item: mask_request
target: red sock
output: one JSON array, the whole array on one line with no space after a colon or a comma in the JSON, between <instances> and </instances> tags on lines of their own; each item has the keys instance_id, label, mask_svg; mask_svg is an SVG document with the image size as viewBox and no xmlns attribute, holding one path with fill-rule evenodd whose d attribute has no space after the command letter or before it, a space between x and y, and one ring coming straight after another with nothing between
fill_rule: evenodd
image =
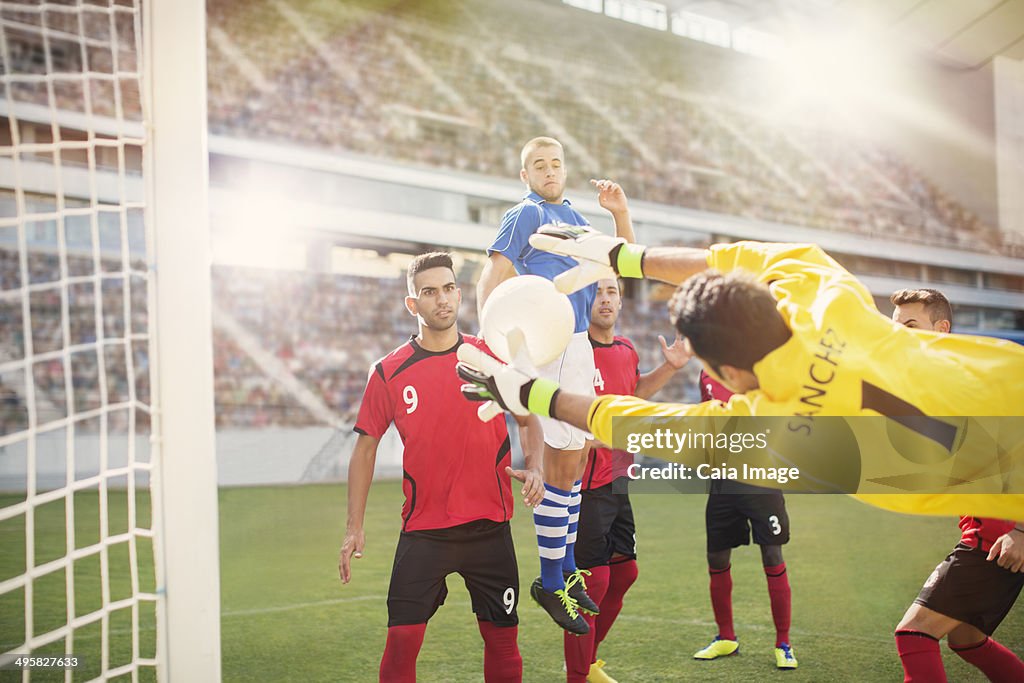
<instances>
[{"instance_id":1,"label":"red sock","mask_svg":"<svg viewBox=\"0 0 1024 683\"><path fill-rule=\"evenodd\" d=\"M718 627L718 636L725 640L736 640L733 622L731 598L732 584L730 565L724 569L718 570L709 568L711 602L715 620Z\"/></svg>"},{"instance_id":2,"label":"red sock","mask_svg":"<svg viewBox=\"0 0 1024 683\"><path fill-rule=\"evenodd\" d=\"M776 647L780 647L784 643L789 644L789 632L791 621L791 591L786 570L785 562L775 566L765 566L764 570L766 575L772 613L777 633Z\"/></svg>"},{"instance_id":3,"label":"red sock","mask_svg":"<svg viewBox=\"0 0 1024 683\"><path fill-rule=\"evenodd\" d=\"M1008 649L990 637L980 643L962 648L950 647L954 652L963 659L982 671L988 679L994 683L1012 683L1024 681L1024 662Z\"/></svg>"},{"instance_id":4,"label":"red sock","mask_svg":"<svg viewBox=\"0 0 1024 683\"><path fill-rule=\"evenodd\" d=\"M401 625L389 627L385 649L381 662L379 676L380 683L416 683L416 661L424 638L426 623L421 624Z\"/></svg>"},{"instance_id":5,"label":"red sock","mask_svg":"<svg viewBox=\"0 0 1024 683\"><path fill-rule=\"evenodd\" d=\"M517 644L518 626L499 626L489 622L478 620L478 626L484 641L484 680L488 683L522 683L523 663Z\"/></svg>"},{"instance_id":6,"label":"red sock","mask_svg":"<svg viewBox=\"0 0 1024 683\"><path fill-rule=\"evenodd\" d=\"M591 663L595 661L596 649L595 637L597 616L582 614L591 630L587 635L577 637L568 633L564 634L564 652L567 675L567 683L585 683ZM603 602L609 587L610 575L610 567L605 565L588 568L592 576L586 577L587 593L598 606L603 614L605 608Z\"/></svg>"},{"instance_id":7,"label":"red sock","mask_svg":"<svg viewBox=\"0 0 1024 683\"><path fill-rule=\"evenodd\" d=\"M594 653L607 635L622 608L624 595L636 580L638 575L638 567L635 559L617 562L612 562L609 566L610 571L608 589L602 601L598 603L600 612L596 620L595 644Z\"/></svg>"},{"instance_id":8,"label":"red sock","mask_svg":"<svg viewBox=\"0 0 1024 683\"><path fill-rule=\"evenodd\" d=\"M896 645L905 674L904 683L948 683L942 662L938 640L930 635L916 631L908 630L902 630L895 633Z\"/></svg>"}]
</instances>

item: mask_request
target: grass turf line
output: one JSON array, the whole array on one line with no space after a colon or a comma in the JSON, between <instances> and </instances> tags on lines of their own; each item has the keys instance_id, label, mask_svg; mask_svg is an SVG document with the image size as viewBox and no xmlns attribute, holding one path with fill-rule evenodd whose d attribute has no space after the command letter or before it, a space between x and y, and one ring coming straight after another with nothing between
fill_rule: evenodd
<instances>
[{"instance_id":1,"label":"grass turf line","mask_svg":"<svg viewBox=\"0 0 1024 683\"><path fill-rule=\"evenodd\" d=\"M223 676L225 681L375 681L386 633L386 592L400 522L401 482L375 482L366 516L366 557L355 562L353 583L342 587L337 572L337 554L344 531L345 486L335 485L225 489L220 492L221 587ZM902 674L890 633L928 575L959 537L954 519L904 516L870 508L845 496L790 496L787 500L794 534L784 551L793 590L792 640L801 668L785 675L810 681L901 680ZM742 654L712 663L691 660L692 653L707 643L715 633L707 589L703 520L704 495L633 495L638 532L640 578L627 596L623 612L600 652L611 675L630 681L700 680L705 681L761 680L774 674L774 632L764 577L756 548L739 548L733 554L734 610ZM421 681L482 681L482 645L462 580L449 576L449 599L430 623L417 668ZM531 516L520 503L513 522L520 572L520 642L526 682L562 681L562 634L524 593L538 570ZM57 506L37 512L37 555L48 560L64 554L63 509ZM7 578L24 570L24 524L11 519L0 526L0 576ZM58 626L64 619L63 585L53 579L36 583L36 622ZM0 643L7 649L22 640L23 608L8 594L0 603ZM86 495L76 500L77 538L98 538L98 505ZM1017 606L995 635L1016 653L1024 653L1024 616ZM85 562L77 574L80 607L94 608L98 590L98 563ZM985 677L943 647L943 656L951 681L984 681ZM91 658L98 650L99 628L76 633L76 652ZM122 661L130 626L121 620L111 623L114 661ZM112 573L112 593L120 596L128 576L119 568ZM143 557L142 575L151 578L151 556ZM152 642L152 630L143 628L142 640ZM48 671L32 680L50 680Z\"/></svg>"},{"instance_id":2,"label":"grass turf line","mask_svg":"<svg viewBox=\"0 0 1024 683\"><path fill-rule=\"evenodd\" d=\"M366 556L354 562L352 583L344 587L337 576L337 555L345 528L345 488L334 485L221 491L221 525L224 676L226 680L374 681L386 635L386 592L400 523L401 483L376 482L371 491L366 520ZM793 590L792 640L801 668L787 675L810 681L902 680L902 672L890 633L928 575L960 537L955 519L905 516L871 508L845 496L789 496L788 501L794 536L784 551ZM625 681L705 680L710 681L760 680L774 674L774 630L763 571L755 548L739 548L733 554L734 608L742 655L717 662L697 662L690 657L715 635L704 555L703 495L635 495L640 577L627 596L623 612L600 652L610 674ZM462 580L454 574L448 578L449 598L430 622L417 667L422 681L482 681L482 644ZM525 593L539 570L531 515L520 503L512 520L520 572L520 642L526 682L562 681L562 634ZM1018 653L1024 652L1024 615L1018 606L995 634L999 640ZM942 647L950 681L985 681L984 676Z\"/></svg>"}]
</instances>

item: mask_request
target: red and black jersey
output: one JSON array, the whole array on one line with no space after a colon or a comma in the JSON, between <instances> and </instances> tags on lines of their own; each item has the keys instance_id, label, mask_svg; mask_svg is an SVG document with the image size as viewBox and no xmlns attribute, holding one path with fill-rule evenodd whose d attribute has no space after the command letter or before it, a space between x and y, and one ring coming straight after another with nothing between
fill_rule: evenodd
<instances>
[{"instance_id":1,"label":"red and black jersey","mask_svg":"<svg viewBox=\"0 0 1024 683\"><path fill-rule=\"evenodd\" d=\"M613 342L609 344L599 342L589 337L594 353L595 370L594 387L597 395L613 394L622 395L634 395L639 377L639 357L631 341L626 337L615 336ZM626 471L629 465L633 464L633 456L625 451L605 448L592 448L589 454L582 481L582 489L591 489L600 487L610 483L619 477L626 476Z\"/></svg>"},{"instance_id":2,"label":"red and black jersey","mask_svg":"<svg viewBox=\"0 0 1024 683\"><path fill-rule=\"evenodd\" d=\"M980 546L983 551L989 551L993 543L1001 536L1011 531L1015 525L1014 521L990 518L982 518L965 516L960 518L959 526L962 531L961 542L973 548Z\"/></svg>"},{"instance_id":3,"label":"red and black jersey","mask_svg":"<svg viewBox=\"0 0 1024 683\"><path fill-rule=\"evenodd\" d=\"M764 519L772 515L784 520L783 526L786 541L782 540L774 530L771 535L765 534L763 539L771 539L769 543L788 541L789 531L788 515L786 515L781 491L753 485L738 481L725 479L712 481L709 490L710 494L730 494L734 495L755 494L754 498L749 499L753 510L757 510ZM702 369L699 378L701 401L717 400L727 404L734 393ZM708 535L709 541L714 537L716 543L725 542L723 536L726 534L711 533L711 517L709 517ZM756 542L759 531L753 524L753 517L747 517L751 520ZM733 498L728 506L736 505L740 498ZM776 495L780 500L774 500ZM771 494L772 498L765 494Z\"/></svg>"},{"instance_id":4,"label":"red and black jersey","mask_svg":"<svg viewBox=\"0 0 1024 683\"><path fill-rule=\"evenodd\" d=\"M490 353L482 339L461 334L457 343L449 349L439 352L426 351L413 339L381 359L371 368L355 428L356 432L379 439L393 421L403 442L403 531L447 528L482 519L504 522L512 518L513 508L510 480L504 469L511 463L509 438L504 420L497 418L485 423L479 420L476 413L479 404L466 400L459 391L463 381L456 374L456 350L463 343L469 343Z\"/></svg>"},{"instance_id":5,"label":"red and black jersey","mask_svg":"<svg viewBox=\"0 0 1024 683\"><path fill-rule=\"evenodd\" d=\"M702 369L699 378L701 397L702 401L718 400L727 404L733 393L729 389L711 377L706 371Z\"/></svg>"}]
</instances>

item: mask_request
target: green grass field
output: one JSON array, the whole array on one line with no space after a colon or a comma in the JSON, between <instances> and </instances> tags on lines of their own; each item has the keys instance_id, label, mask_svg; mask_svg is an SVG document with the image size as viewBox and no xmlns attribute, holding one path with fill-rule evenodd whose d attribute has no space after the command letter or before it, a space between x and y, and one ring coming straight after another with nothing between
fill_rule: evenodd
<instances>
[{"instance_id":1,"label":"green grass field","mask_svg":"<svg viewBox=\"0 0 1024 683\"><path fill-rule=\"evenodd\" d=\"M627 596L623 612L599 654L619 681L758 681L778 676L809 681L899 681L903 677L890 633L926 577L959 537L954 519L900 516L871 508L843 496L792 496L788 499L794 538L785 550L794 599L792 641L801 666L796 672L776 672L772 652L774 634L763 573L756 549L743 548L733 555L734 607L742 654L719 662L696 662L690 656L714 635L704 560L703 495L635 494L641 577ZM355 563L353 583L343 586L337 576L337 554L344 528L345 486L329 485L221 490L220 497L221 590L223 674L226 681L375 681L386 632L385 596L400 520L401 490L398 482L375 483L366 519L367 555ZM430 623L417 671L422 681L482 681L482 645L461 578L449 578L450 598ZM528 598L520 603L520 645L527 682L562 681L561 633ZM538 571L530 517L521 505L513 522L523 589ZM0 580L23 568L23 529L15 520L0 526ZM64 544L62 505L37 516L37 546L47 559L58 556ZM64 619L64 586L54 579L36 586L36 621L57 626ZM21 640L24 606L9 599L0 602L0 646L7 650ZM1017 653L1024 652L1024 616L1018 606L997 632L998 639ZM950 681L984 681L984 677L942 647ZM87 578L97 567L83 566L77 587L83 608L95 603L98 581ZM95 534L95 501L76 501L80 535ZM95 629L77 635L75 650L91 658L100 641ZM127 627L122 619L111 624L116 661L126 649ZM112 559L112 594L123 592L127 573ZM112 500L112 515L120 515L123 495ZM147 627L141 642L152 643L152 631ZM13 672L1 672L0 680L15 680ZM55 676L34 676L32 680L56 680ZM143 568L144 585L152 574Z\"/></svg>"},{"instance_id":2,"label":"green grass field","mask_svg":"<svg viewBox=\"0 0 1024 683\"><path fill-rule=\"evenodd\" d=\"M780 675L809 681L899 681L903 676L890 633L928 575L959 538L954 519L901 516L874 509L842 496L793 496L788 500L794 535L785 552L794 596L792 640L801 664L797 672L776 672L772 653L774 634L764 577L755 548L736 551L733 564L735 617L743 654L717 662L695 662L690 656L715 634L704 562L703 495L634 495L638 531L640 578L627 596L624 611L599 654L609 662L607 670L621 681L752 681ZM397 481L374 484L367 515L366 556L355 564L353 582L343 587L337 576L337 552L343 534L345 489L338 486L226 490L221 493L222 623L225 680L374 681L385 639L387 586L400 520L401 491ZM423 681L482 681L482 645L460 577L449 578L449 599L430 623L417 671ZM547 682L562 679L562 634L528 598L520 604L520 644L526 681ZM531 519L521 505L513 523L524 590L537 572ZM1024 652L1024 616L1018 606L996 635L1015 652ZM950 681L983 681L983 676L943 648Z\"/></svg>"}]
</instances>

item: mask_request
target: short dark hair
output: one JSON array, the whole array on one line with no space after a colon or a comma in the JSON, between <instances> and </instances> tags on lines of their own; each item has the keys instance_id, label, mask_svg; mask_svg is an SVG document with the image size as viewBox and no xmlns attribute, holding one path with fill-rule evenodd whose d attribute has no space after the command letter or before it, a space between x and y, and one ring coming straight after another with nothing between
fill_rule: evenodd
<instances>
[{"instance_id":1,"label":"short dark hair","mask_svg":"<svg viewBox=\"0 0 1024 683\"><path fill-rule=\"evenodd\" d=\"M931 322L935 323L942 320L947 320L952 324L953 316L951 306L946 296L940 291L929 288L920 288L918 289L902 289L893 293L890 298L890 302L895 306L914 303L921 303L928 314Z\"/></svg>"},{"instance_id":2,"label":"short dark hair","mask_svg":"<svg viewBox=\"0 0 1024 683\"><path fill-rule=\"evenodd\" d=\"M562 144L555 138L544 136L540 136L530 140L525 144L521 150L521 166L525 169L527 156L536 149L543 147L556 147L564 151Z\"/></svg>"},{"instance_id":3,"label":"short dark hair","mask_svg":"<svg viewBox=\"0 0 1024 683\"><path fill-rule=\"evenodd\" d=\"M727 365L752 372L754 364L775 349L783 345L792 335L777 307L776 303L767 286L755 280L751 275L741 272L722 273L711 270L692 276L678 287L668 305L672 321L679 333L688 339L694 352L720 375L720 366Z\"/></svg>"},{"instance_id":4,"label":"short dark hair","mask_svg":"<svg viewBox=\"0 0 1024 683\"><path fill-rule=\"evenodd\" d=\"M423 271L434 268L441 267L447 268L455 273L451 254L447 252L429 252L416 256L410 263L407 270L407 284L409 295L416 295L416 290L414 284L414 279L416 275Z\"/></svg>"}]
</instances>

